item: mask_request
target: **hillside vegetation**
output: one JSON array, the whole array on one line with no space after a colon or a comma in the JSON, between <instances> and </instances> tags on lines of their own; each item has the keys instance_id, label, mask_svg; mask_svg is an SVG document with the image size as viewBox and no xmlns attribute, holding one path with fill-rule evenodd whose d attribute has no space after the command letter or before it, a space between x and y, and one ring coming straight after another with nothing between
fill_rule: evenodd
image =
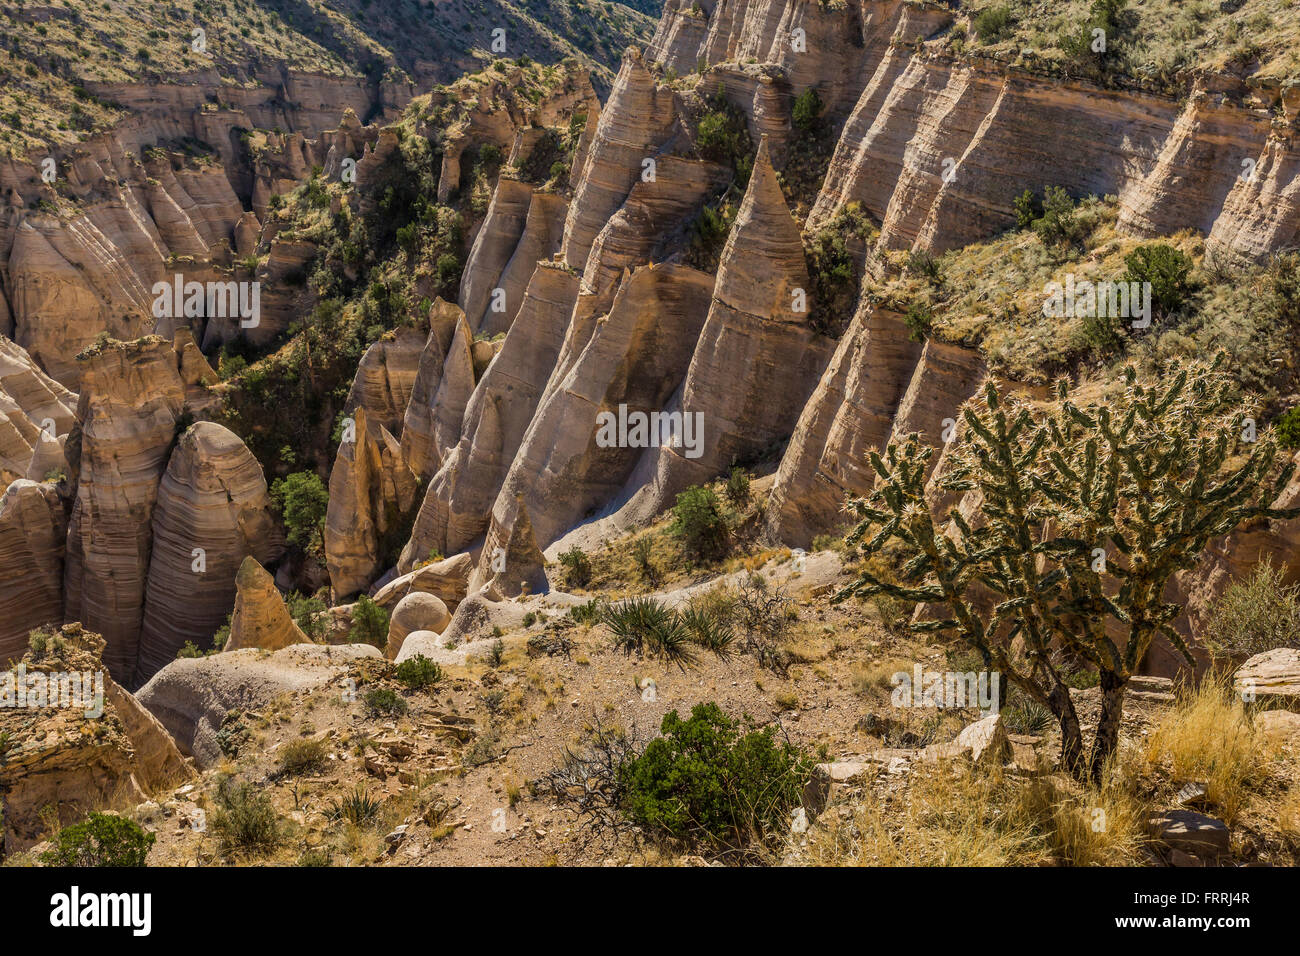
<instances>
[{"instance_id":1,"label":"hillside vegetation","mask_svg":"<svg viewBox=\"0 0 1300 956\"><path fill-rule=\"evenodd\" d=\"M148 0L128 3L63 0L57 4L18 3L0 7L0 152L21 156L41 145L69 144L120 119L123 114L102 85L156 81L250 86L281 69L379 80L412 81L420 91L482 66L494 56L527 56L549 64L573 56L592 69L597 86L607 85L624 47L647 41L653 31L652 17L619 3L602 0L528 0L518 5L495 0L397 0L381 3L364 0ZM491 49L496 29L504 30L505 50Z\"/></svg>"},{"instance_id":2,"label":"hillside vegetation","mask_svg":"<svg viewBox=\"0 0 1300 956\"><path fill-rule=\"evenodd\" d=\"M964 0L958 19L941 40L956 52L977 53L1024 66L1095 79L1134 80L1154 86L1171 86L1182 73L1226 72L1280 83L1300 76L1300 6L1293 0L1068 0L1046 3L1030 0ZM1106 33L1105 49L1094 49L1097 29Z\"/></svg>"}]
</instances>

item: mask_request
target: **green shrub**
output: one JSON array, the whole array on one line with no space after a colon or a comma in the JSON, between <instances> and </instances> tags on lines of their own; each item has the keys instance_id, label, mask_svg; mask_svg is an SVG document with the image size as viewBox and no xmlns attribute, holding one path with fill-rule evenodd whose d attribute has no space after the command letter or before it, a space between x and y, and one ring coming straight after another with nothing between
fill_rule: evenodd
<instances>
[{"instance_id":1,"label":"green shrub","mask_svg":"<svg viewBox=\"0 0 1300 956\"><path fill-rule=\"evenodd\" d=\"M929 305L923 301L915 300L909 305L904 317L911 341L916 342L925 342L931 333L933 324L933 314Z\"/></svg>"},{"instance_id":2,"label":"green shrub","mask_svg":"<svg viewBox=\"0 0 1300 956\"><path fill-rule=\"evenodd\" d=\"M1277 432L1279 441L1284 447L1293 449L1300 446L1300 406L1295 406L1286 411L1275 420L1274 427Z\"/></svg>"},{"instance_id":3,"label":"green shrub","mask_svg":"<svg viewBox=\"0 0 1300 956\"><path fill-rule=\"evenodd\" d=\"M1204 634L1205 643L1218 655L1249 656L1280 647L1300 648L1300 586L1285 586L1282 572L1265 559L1248 579L1235 581L1226 588L1213 607Z\"/></svg>"},{"instance_id":4,"label":"green shrub","mask_svg":"<svg viewBox=\"0 0 1300 956\"><path fill-rule=\"evenodd\" d=\"M582 587L589 583L592 573L592 566L588 557L582 549L575 544L568 550L559 555L559 560L565 570L567 584L571 587Z\"/></svg>"},{"instance_id":5,"label":"green shrub","mask_svg":"<svg viewBox=\"0 0 1300 956\"><path fill-rule=\"evenodd\" d=\"M568 616L576 623L582 625L590 625L598 622L601 617L601 603L596 599L592 599L584 603L572 606L568 612Z\"/></svg>"},{"instance_id":6,"label":"green shrub","mask_svg":"<svg viewBox=\"0 0 1300 956\"><path fill-rule=\"evenodd\" d=\"M735 173L737 183L742 189L747 183L753 167L754 149L744 114L719 94L709 100L707 112L700 118L696 133L696 146L701 156L707 160L731 167Z\"/></svg>"},{"instance_id":7,"label":"green shrub","mask_svg":"<svg viewBox=\"0 0 1300 956\"><path fill-rule=\"evenodd\" d=\"M720 257L738 209L737 203L722 199L717 205L707 204L701 208L701 213L691 225L690 243L685 257L687 264L702 271L712 273L718 270Z\"/></svg>"},{"instance_id":8,"label":"green shrub","mask_svg":"<svg viewBox=\"0 0 1300 956\"><path fill-rule=\"evenodd\" d=\"M906 269L909 274L923 277L936 285L941 285L943 278L942 269L939 258L925 250L910 250L906 258Z\"/></svg>"},{"instance_id":9,"label":"green shrub","mask_svg":"<svg viewBox=\"0 0 1300 956\"><path fill-rule=\"evenodd\" d=\"M708 561L722 559L730 549L730 529L728 520L716 495L711 489L703 486L693 486L677 495L672 521L669 528L670 532L679 539L685 552L692 557Z\"/></svg>"},{"instance_id":10,"label":"green shrub","mask_svg":"<svg viewBox=\"0 0 1300 956\"><path fill-rule=\"evenodd\" d=\"M155 835L146 831L135 822L114 814L91 812L85 820L61 829L53 840L53 846L40 855L41 862L47 866L70 867L143 867L147 856L156 839Z\"/></svg>"},{"instance_id":11,"label":"green shrub","mask_svg":"<svg viewBox=\"0 0 1300 956\"><path fill-rule=\"evenodd\" d=\"M349 635L349 643L367 643L382 649L386 647L389 627L389 612L366 595L359 595L353 607Z\"/></svg>"},{"instance_id":12,"label":"green shrub","mask_svg":"<svg viewBox=\"0 0 1300 956\"><path fill-rule=\"evenodd\" d=\"M1034 222L1044 214L1041 200L1032 190L1027 189L1013 201L1017 227L1022 230L1031 228Z\"/></svg>"},{"instance_id":13,"label":"green shrub","mask_svg":"<svg viewBox=\"0 0 1300 956\"><path fill-rule=\"evenodd\" d=\"M406 714L410 708L405 699L389 688L373 688L364 695L364 704L370 713L377 716L398 716Z\"/></svg>"},{"instance_id":14,"label":"green shrub","mask_svg":"<svg viewBox=\"0 0 1300 956\"><path fill-rule=\"evenodd\" d=\"M729 502L735 506L742 506L748 502L750 497L750 487L751 479L749 474L742 466L734 465L730 470L725 490L725 494Z\"/></svg>"},{"instance_id":15,"label":"green shrub","mask_svg":"<svg viewBox=\"0 0 1300 956\"><path fill-rule=\"evenodd\" d=\"M29 631L28 644L30 650L38 657L44 655L48 649L52 632L46 628L39 628Z\"/></svg>"},{"instance_id":16,"label":"green shrub","mask_svg":"<svg viewBox=\"0 0 1300 956\"><path fill-rule=\"evenodd\" d=\"M280 821L268 795L255 785L226 778L221 781L216 792L217 808L210 820L210 828L217 839L222 852L265 853L278 846L283 837Z\"/></svg>"},{"instance_id":17,"label":"green shrub","mask_svg":"<svg viewBox=\"0 0 1300 956\"><path fill-rule=\"evenodd\" d=\"M1059 40L1059 47L1075 65L1085 67L1087 72L1099 74L1117 53L1117 48L1124 32L1126 0L1094 0L1086 20L1073 29L1064 30ZM1096 33L1099 29L1104 36L1104 47L1098 41Z\"/></svg>"},{"instance_id":18,"label":"green shrub","mask_svg":"<svg viewBox=\"0 0 1300 956\"><path fill-rule=\"evenodd\" d=\"M645 581L652 586L656 585L659 579L659 572L653 560L653 541L648 537L641 537L636 540L633 546L633 556L640 574Z\"/></svg>"},{"instance_id":19,"label":"green shrub","mask_svg":"<svg viewBox=\"0 0 1300 956\"><path fill-rule=\"evenodd\" d=\"M1098 315L1086 315L1082 318L1080 327L1082 340L1090 351L1103 358L1121 352L1125 344L1125 339L1120 322L1115 316L1102 314Z\"/></svg>"},{"instance_id":20,"label":"green shrub","mask_svg":"<svg viewBox=\"0 0 1300 956\"><path fill-rule=\"evenodd\" d=\"M1074 242L1081 238L1081 230L1077 219L1075 202L1062 187L1049 186L1045 189L1042 205L1042 216L1032 222L1031 227L1046 246L1061 246Z\"/></svg>"},{"instance_id":21,"label":"green shrub","mask_svg":"<svg viewBox=\"0 0 1300 956\"><path fill-rule=\"evenodd\" d=\"M822 103L815 88L809 88L795 99L792 109L792 120L795 128L805 133L816 133L821 119Z\"/></svg>"},{"instance_id":22,"label":"green shrub","mask_svg":"<svg viewBox=\"0 0 1300 956\"><path fill-rule=\"evenodd\" d=\"M661 734L625 770L625 808L630 818L647 831L718 850L748 854L789 831L791 813L801 802L802 789L812 771L812 760L789 741L777 741L774 726L759 731L750 727L746 733L714 703L697 704L686 721L673 710L662 719Z\"/></svg>"},{"instance_id":23,"label":"green shrub","mask_svg":"<svg viewBox=\"0 0 1300 956\"><path fill-rule=\"evenodd\" d=\"M302 471L275 480L270 487L271 495L279 507L285 525L287 542L305 551L324 550L324 526L328 503L328 493L321 478L314 472Z\"/></svg>"},{"instance_id":24,"label":"green shrub","mask_svg":"<svg viewBox=\"0 0 1300 956\"><path fill-rule=\"evenodd\" d=\"M436 265L439 293L449 300L454 299L458 290L462 267L460 259L452 253L444 253L438 257Z\"/></svg>"},{"instance_id":25,"label":"green shrub","mask_svg":"<svg viewBox=\"0 0 1300 956\"><path fill-rule=\"evenodd\" d=\"M327 609L325 602L316 597L305 596L294 590L286 598L286 604L291 616L299 627L310 640L317 642L323 641L326 629L326 622L323 614Z\"/></svg>"},{"instance_id":26,"label":"green shrub","mask_svg":"<svg viewBox=\"0 0 1300 956\"><path fill-rule=\"evenodd\" d=\"M417 654L397 664L394 670L394 678L411 690L420 690L437 684L443 679L444 675L442 668L438 663L427 658L423 655Z\"/></svg>"},{"instance_id":27,"label":"green shrub","mask_svg":"<svg viewBox=\"0 0 1300 956\"><path fill-rule=\"evenodd\" d=\"M1184 303L1189 287L1189 278L1192 268L1192 260L1187 256L1165 243L1139 247L1125 257L1127 271L1123 281L1129 282L1150 283L1152 307L1157 316L1166 316L1180 308Z\"/></svg>"},{"instance_id":28,"label":"green shrub","mask_svg":"<svg viewBox=\"0 0 1300 956\"><path fill-rule=\"evenodd\" d=\"M805 240L805 258L812 286L809 322L813 328L826 334L837 335L846 328L859 292L861 273L852 246L855 241L865 244L873 237L875 230L860 202L853 201L842 208L823 229Z\"/></svg>"},{"instance_id":29,"label":"green shrub","mask_svg":"<svg viewBox=\"0 0 1300 956\"><path fill-rule=\"evenodd\" d=\"M985 44L996 42L1009 32L1013 22L1011 10L1008 6L1002 5L981 10L973 19L973 26L978 39Z\"/></svg>"},{"instance_id":30,"label":"green shrub","mask_svg":"<svg viewBox=\"0 0 1300 956\"><path fill-rule=\"evenodd\" d=\"M281 748L280 765L281 772L290 775L310 774L319 770L325 765L329 747L324 739L307 738L289 741Z\"/></svg>"}]
</instances>

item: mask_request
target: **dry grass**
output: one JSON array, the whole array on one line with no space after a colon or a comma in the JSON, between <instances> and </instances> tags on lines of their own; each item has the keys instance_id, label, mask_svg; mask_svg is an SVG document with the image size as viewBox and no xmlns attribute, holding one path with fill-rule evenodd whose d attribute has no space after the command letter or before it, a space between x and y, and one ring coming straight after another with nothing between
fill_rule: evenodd
<instances>
[{"instance_id":1,"label":"dry grass","mask_svg":"<svg viewBox=\"0 0 1300 956\"><path fill-rule=\"evenodd\" d=\"M1132 0L1128 4L1131 25L1116 47L1119 57L1114 69L1126 75L1171 87L1177 71L1188 68L1240 72L1277 81L1300 76L1300 58L1296 53L1300 38L1300 21L1295 0L1250 0L1229 13L1215 0ZM1068 62L1058 43L1063 31L1077 31L1087 20L1092 0L1057 0L1049 4L1017 0L966 0L956 29L943 39L949 44L959 35L958 46L1010 62L1030 60L1037 67L1052 70ZM997 7L1011 10L1012 26L992 43L980 43L971 25L978 12Z\"/></svg>"},{"instance_id":2,"label":"dry grass","mask_svg":"<svg viewBox=\"0 0 1300 956\"><path fill-rule=\"evenodd\" d=\"M871 791L842 818L830 811L830 819L814 828L799 860L814 865L907 866L944 866L1133 865L1139 861L1146 807L1127 784L1115 781L1102 788L1084 788L1061 776L1024 779L1007 776L999 769L986 770L958 763L944 769L913 771L908 789L887 801Z\"/></svg>"},{"instance_id":3,"label":"dry grass","mask_svg":"<svg viewBox=\"0 0 1300 956\"><path fill-rule=\"evenodd\" d=\"M892 658L853 668L852 677L854 691L859 695L866 696L882 692L887 694L892 688L892 677L900 672L910 675L913 669L914 662L900 658Z\"/></svg>"},{"instance_id":4,"label":"dry grass","mask_svg":"<svg viewBox=\"0 0 1300 956\"><path fill-rule=\"evenodd\" d=\"M1277 826L1279 832L1289 848L1293 851L1300 851L1300 786L1293 785L1287 791L1277 808Z\"/></svg>"},{"instance_id":5,"label":"dry grass","mask_svg":"<svg viewBox=\"0 0 1300 956\"><path fill-rule=\"evenodd\" d=\"M1250 797L1268 779L1275 750L1264 737L1256 732L1245 706L1232 690L1225 675L1214 675L1202 681L1196 688L1184 690L1176 703L1163 717L1147 739L1142 757L1147 771L1158 770L1175 783L1197 781L1206 783L1207 798L1216 808L1216 814L1230 825L1237 819Z\"/></svg>"},{"instance_id":6,"label":"dry grass","mask_svg":"<svg viewBox=\"0 0 1300 956\"><path fill-rule=\"evenodd\" d=\"M1047 850L1055 861L1073 866L1104 866L1131 865L1140 861L1140 849L1147 841L1146 821L1150 810L1128 779L1112 776L1101 786L1081 787L1067 777L1055 775L1031 779L1018 790L1015 798L1018 809L1034 821Z\"/></svg>"}]
</instances>

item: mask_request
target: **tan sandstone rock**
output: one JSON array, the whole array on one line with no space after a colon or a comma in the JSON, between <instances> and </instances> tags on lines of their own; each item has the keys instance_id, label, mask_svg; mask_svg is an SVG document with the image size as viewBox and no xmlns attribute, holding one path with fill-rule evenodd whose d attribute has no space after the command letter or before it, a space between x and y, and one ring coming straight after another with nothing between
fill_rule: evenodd
<instances>
[{"instance_id":1,"label":"tan sandstone rock","mask_svg":"<svg viewBox=\"0 0 1300 956\"><path fill-rule=\"evenodd\" d=\"M433 594L422 592L412 592L400 600L391 613L389 627L386 655L392 661L401 649L403 642L410 633L420 631L440 633L446 629L452 618L445 604Z\"/></svg>"},{"instance_id":2,"label":"tan sandstone rock","mask_svg":"<svg viewBox=\"0 0 1300 956\"><path fill-rule=\"evenodd\" d=\"M185 432L172 455L161 484L153 518L153 544L146 589L146 601L135 681L139 685L172 659L187 641L205 650L236 602L236 575L246 558L262 564L275 560L283 551L283 539L261 468L240 439L222 425L201 421Z\"/></svg>"},{"instance_id":3,"label":"tan sandstone rock","mask_svg":"<svg viewBox=\"0 0 1300 956\"><path fill-rule=\"evenodd\" d=\"M236 577L237 592L231 621L230 636L225 648L227 652L248 648L276 650L297 644L310 643L309 639L292 619L272 577L252 556L244 558Z\"/></svg>"},{"instance_id":4,"label":"tan sandstone rock","mask_svg":"<svg viewBox=\"0 0 1300 956\"><path fill-rule=\"evenodd\" d=\"M146 580L152 548L152 517L159 487L181 414L185 392L170 343L154 336L126 343L111 341L82 355L81 401L78 411L80 431L77 489L68 533L65 580L66 618L82 621L87 628L103 634L107 645L103 658L113 675L128 682L135 671L143 616Z\"/></svg>"}]
</instances>

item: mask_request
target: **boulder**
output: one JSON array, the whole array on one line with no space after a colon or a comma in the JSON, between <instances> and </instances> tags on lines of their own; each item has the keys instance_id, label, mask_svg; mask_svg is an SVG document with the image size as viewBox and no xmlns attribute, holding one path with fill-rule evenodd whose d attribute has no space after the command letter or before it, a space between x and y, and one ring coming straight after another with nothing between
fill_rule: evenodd
<instances>
[{"instance_id":1,"label":"boulder","mask_svg":"<svg viewBox=\"0 0 1300 956\"><path fill-rule=\"evenodd\" d=\"M1284 647L1275 649L1250 657L1234 674L1234 689L1247 699L1273 698L1283 701L1288 708L1300 704L1300 650Z\"/></svg>"},{"instance_id":2,"label":"boulder","mask_svg":"<svg viewBox=\"0 0 1300 956\"><path fill-rule=\"evenodd\" d=\"M375 592L372 597L375 602L390 611L408 594L423 592L437 596L452 613L467 593L469 577L474 567L474 561L470 553L462 553L420 567L406 574L396 577Z\"/></svg>"},{"instance_id":3,"label":"boulder","mask_svg":"<svg viewBox=\"0 0 1300 956\"><path fill-rule=\"evenodd\" d=\"M430 631L441 634L452 620L445 604L433 594L421 592L412 592L398 602L390 617L387 651L388 659L395 659L406 637L413 631Z\"/></svg>"},{"instance_id":4,"label":"boulder","mask_svg":"<svg viewBox=\"0 0 1300 956\"><path fill-rule=\"evenodd\" d=\"M1148 826L1154 836L1169 847L1194 855L1202 859L1211 859L1228 854L1230 838L1229 828L1220 820L1192 810L1171 810L1148 819Z\"/></svg>"},{"instance_id":5,"label":"boulder","mask_svg":"<svg viewBox=\"0 0 1300 956\"><path fill-rule=\"evenodd\" d=\"M1257 713L1254 718L1254 727L1269 740L1294 746L1300 743L1300 714L1283 710L1270 710Z\"/></svg>"},{"instance_id":6,"label":"boulder","mask_svg":"<svg viewBox=\"0 0 1300 956\"><path fill-rule=\"evenodd\" d=\"M993 714L965 727L952 742L928 745L922 752L922 760L933 763L958 757L968 757L976 764L987 762L999 765L1010 758L1012 750L1006 731L1002 724L1000 714Z\"/></svg>"},{"instance_id":7,"label":"boulder","mask_svg":"<svg viewBox=\"0 0 1300 956\"><path fill-rule=\"evenodd\" d=\"M396 663L400 663L417 656L423 656L432 660L436 659L435 654L446 646L441 634L437 631L425 630L410 631L395 651L390 643L388 656Z\"/></svg>"},{"instance_id":8,"label":"boulder","mask_svg":"<svg viewBox=\"0 0 1300 956\"><path fill-rule=\"evenodd\" d=\"M817 764L804 788L802 800L804 808L811 814L820 814L840 789L869 782L881 769L880 762L868 759L859 759Z\"/></svg>"}]
</instances>

